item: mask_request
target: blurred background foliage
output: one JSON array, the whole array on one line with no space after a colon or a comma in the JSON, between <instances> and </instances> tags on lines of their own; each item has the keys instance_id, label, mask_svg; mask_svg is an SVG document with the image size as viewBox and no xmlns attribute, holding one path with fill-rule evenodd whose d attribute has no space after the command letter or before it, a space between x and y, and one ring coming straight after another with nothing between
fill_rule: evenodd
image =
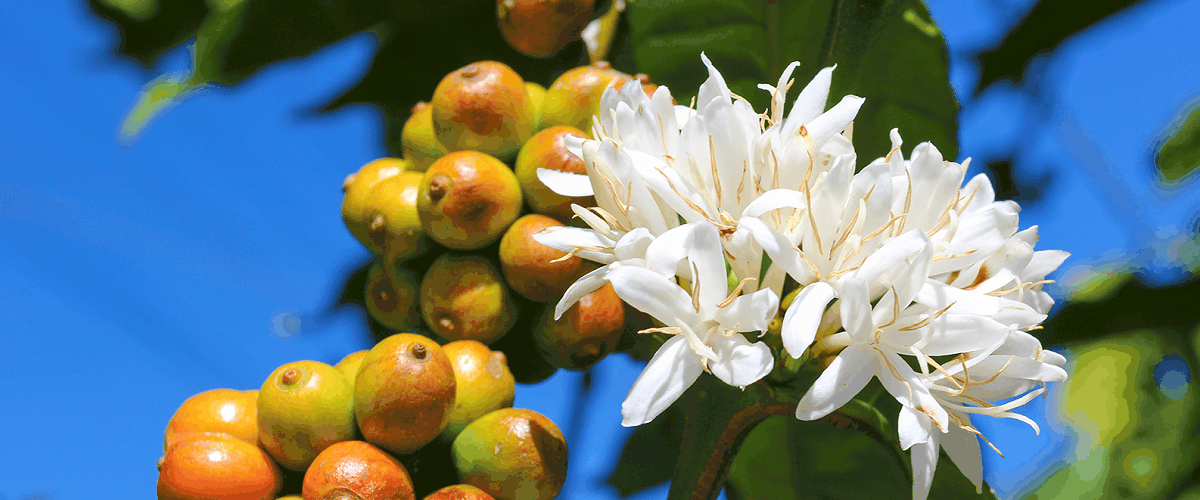
<instances>
[{"instance_id":1,"label":"blurred background foliage","mask_svg":"<svg viewBox=\"0 0 1200 500\"><path fill-rule=\"evenodd\" d=\"M789 61L801 61L793 79L803 85L823 66L837 64L831 96L854 94L868 98L852 131L861 162L887 153L887 130L899 126L907 148L932 140L948 159L957 157L959 101L966 111L991 87L1010 86L1038 101L1046 94L1038 61L1077 34L1141 2L1126 0L1041 0L997 44L974 53L981 72L972 95L955 96L947 80L949 61L941 32L920 0L631 0L625 3L608 59L622 72L648 74L655 83L669 85L680 104L687 104L707 75L697 56L703 50L724 75L732 91L765 110L768 95L755 85L774 82ZM1063 271L1056 291L1063 298L1039 335L1044 344L1068 355L1071 380L1049 393L1048 418L1074 434L1074 449L1039 470L1015 496L1037 498L1200 498L1196 394L1190 372L1200 356L1200 277L1200 246L1195 227L1165 236L1135 222L1129 226L1146 253L1099 260ZM88 0L94 13L114 22L117 54L146 69L149 81L124 126L125 137L135 138L155 117L197 90L212 86L235 86L273 63L306 56L352 35L371 31L379 40L373 60L356 84L313 109L324 112L361 102L377 107L385 118L382 142L392 155L400 156L400 131L414 103L427 99L446 73L477 60L501 60L527 79L545 86L565 70L589 62L585 46L577 41L550 58L529 58L506 45L497 27L494 2L482 0ZM748 436L730 470L729 498L858 498L884 490L907 499L912 477L906 457L895 444L894 407L876 407L868 389L853 402L861 412L847 425L769 417ZM624 496L664 482L673 474L684 417L676 407L632 434L609 480ZM1047 166L1016 153L1031 132L1024 132L984 161L1000 197L1032 204L1068 165ZM1154 151L1155 180L1164 191L1189 182L1200 161L1200 108L1193 104L1168 125ZM975 490L943 455L931 498L968 498ZM187 74L149 74L159 56L186 43L194 59ZM364 268L348 275L340 304L360 303ZM1138 208L1139 202L1117 184L1107 191L1113 206ZM1046 106L1026 118L1027 122L1051 122ZM597 17L615 6L603 0L594 5ZM1154 274L1165 267L1176 270L1169 280Z\"/></svg>"}]
</instances>

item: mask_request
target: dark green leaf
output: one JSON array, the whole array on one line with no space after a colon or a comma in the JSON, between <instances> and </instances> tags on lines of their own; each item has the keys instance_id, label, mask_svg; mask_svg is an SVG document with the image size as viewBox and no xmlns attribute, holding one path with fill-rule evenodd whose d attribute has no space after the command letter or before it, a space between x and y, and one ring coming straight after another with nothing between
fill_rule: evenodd
<instances>
[{"instance_id":1,"label":"dark green leaf","mask_svg":"<svg viewBox=\"0 0 1200 500\"><path fill-rule=\"evenodd\" d=\"M429 101L437 85L445 75L465 65L482 60L495 60L509 65L525 79L545 86L566 69L587 63L586 49L581 42L572 43L553 57L542 59L526 56L507 45L500 33L495 16L495 3L459 0L455 2L410 2L406 13L381 29L381 45L364 77L345 93L324 106L323 110L333 110L352 103L367 103L379 106L385 114L386 144L391 155L400 155L400 133L413 105L420 101Z\"/></svg>"},{"instance_id":2,"label":"dark green leaf","mask_svg":"<svg viewBox=\"0 0 1200 500\"><path fill-rule=\"evenodd\" d=\"M1160 147L1156 155L1156 163L1162 179L1169 183L1175 183L1196 170L1200 165L1200 104L1193 104L1188 111L1181 114L1181 120L1172 126L1167 138Z\"/></svg>"},{"instance_id":3,"label":"dark green leaf","mask_svg":"<svg viewBox=\"0 0 1200 500\"><path fill-rule=\"evenodd\" d=\"M946 46L922 2L914 0L816 0L798 1L752 0L642 0L629 5L630 47L637 71L649 74L654 81L668 85L681 105L688 103L708 74L698 58L703 50L725 77L731 91L751 101L759 111L765 108L769 95L756 87L760 82L773 84L790 61L800 61L792 96L822 68L837 63L831 91L831 105L847 93L862 96L867 99L855 122L853 138L860 158L884 156L890 147L888 131L897 126L910 146L932 140L948 159L957 156L957 103L949 86Z\"/></svg>"},{"instance_id":4,"label":"dark green leaf","mask_svg":"<svg viewBox=\"0 0 1200 500\"><path fill-rule=\"evenodd\" d=\"M1075 0L1042 0L1037 3L1016 28L1008 33L998 46L979 55L982 71L976 92L1000 80L1021 81L1026 68L1033 59L1040 55L1051 51L1073 34L1101 21L1112 15L1140 2L1142 0L1092 0L1082 3Z\"/></svg>"},{"instance_id":5,"label":"dark green leaf","mask_svg":"<svg viewBox=\"0 0 1200 500\"><path fill-rule=\"evenodd\" d=\"M613 485L623 497L668 481L672 478L680 445L684 416L679 405L673 405L649 423L636 427L626 442L615 468L605 481L609 484Z\"/></svg>"},{"instance_id":6,"label":"dark green leaf","mask_svg":"<svg viewBox=\"0 0 1200 500\"><path fill-rule=\"evenodd\" d=\"M729 474L728 492L731 499L890 499L904 500L913 497L907 453L898 453L898 445L881 443L856 430L825 422L803 422L790 417L776 416L763 421L747 438L735 460ZM986 488L982 494L977 494L974 486L943 452L938 464L929 499L995 498Z\"/></svg>"},{"instance_id":7,"label":"dark green leaf","mask_svg":"<svg viewBox=\"0 0 1200 500\"><path fill-rule=\"evenodd\" d=\"M90 7L97 15L114 23L118 29L120 41L115 53L130 58L147 67L151 66L159 56L194 36L209 10L207 0L89 0Z\"/></svg>"},{"instance_id":8,"label":"dark green leaf","mask_svg":"<svg viewBox=\"0 0 1200 500\"><path fill-rule=\"evenodd\" d=\"M1163 329L1171 331L1180 336L1190 333L1196 324L1200 324L1200 310L1197 306L1197 299L1200 295L1200 279L1194 275L1183 283L1170 287L1157 287L1146 283L1127 270L1112 275L1100 274L1092 286L1086 277L1081 284L1067 284L1073 288L1077 287L1086 292L1090 285L1098 295L1094 301L1071 301L1058 313L1043 323L1044 329L1036 332L1046 345L1096 338L1113 332L1147 328Z\"/></svg>"},{"instance_id":9,"label":"dark green leaf","mask_svg":"<svg viewBox=\"0 0 1200 500\"><path fill-rule=\"evenodd\" d=\"M803 422L787 416L769 417L750 433L732 464L729 474L728 490L731 498L748 499L855 499L859 498L888 499L910 499L912 484L904 463L898 463L894 454L862 433L823 422Z\"/></svg>"}]
</instances>

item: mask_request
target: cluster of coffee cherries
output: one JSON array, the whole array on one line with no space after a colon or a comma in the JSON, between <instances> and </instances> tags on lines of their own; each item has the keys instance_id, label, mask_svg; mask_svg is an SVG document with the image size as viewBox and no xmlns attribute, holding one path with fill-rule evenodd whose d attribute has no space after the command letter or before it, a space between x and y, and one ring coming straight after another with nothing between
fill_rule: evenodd
<instances>
[{"instance_id":1,"label":"cluster of coffee cherries","mask_svg":"<svg viewBox=\"0 0 1200 500\"><path fill-rule=\"evenodd\" d=\"M443 346L422 335L399 333L386 338L371 349L352 353L335 366L313 361L296 361L276 368L257 391L212 390L188 398L168 423L158 485L159 499L221 498L276 499L282 494L312 500L411 500L423 493L426 500L469 499L554 499L565 481L567 462L566 440L552 421L534 411L511 408L516 386L503 355L474 340L451 342Z\"/></svg>"},{"instance_id":2,"label":"cluster of coffee cherries","mask_svg":"<svg viewBox=\"0 0 1200 500\"><path fill-rule=\"evenodd\" d=\"M257 391L212 390L189 398L169 422L158 484L159 499L222 498L275 498L299 494L306 500L447 499L547 500L555 497L566 480L566 440L552 421L534 411L512 408L516 383L536 383L560 369L585 370L613 351L639 348L637 331L652 326L648 317L626 306L608 285L586 295L555 321L553 308L570 284L598 265L538 243L532 236L544 228L572 223L571 205L595 206L594 199L558 196L537 179L538 168L585 174L584 163L563 145L565 135L587 136L605 87L640 84L649 95L656 88L647 77L624 74L603 63L569 69L547 88L525 80L503 63L482 60L446 75L428 102L417 103L401 134L403 158L381 158L367 164L345 179L342 214L349 231L376 256L367 274L362 300L372 320L389 332L373 349L350 354L335 366L313 361L291 362L275 370Z\"/></svg>"},{"instance_id":3,"label":"cluster of coffee cherries","mask_svg":"<svg viewBox=\"0 0 1200 500\"><path fill-rule=\"evenodd\" d=\"M343 217L351 233L377 256L368 274L363 300L371 318L392 331L425 331L442 341L476 340L508 353L519 382L532 383L546 378L559 368L584 370L618 348L625 332L627 309L609 285L594 291L555 321L554 305L573 282L598 265L541 244L533 238L541 229L572 223L572 205L595 206L594 198L568 198L553 192L537 178L539 168L586 174L583 162L563 145L567 135L586 136L606 86L641 85L650 93L655 87L645 76L633 77L601 64L574 68L561 75L548 89L524 80L508 66L494 61L472 63L445 76L428 102L417 103L400 136L404 158L384 158L369 163L346 179Z\"/></svg>"}]
</instances>

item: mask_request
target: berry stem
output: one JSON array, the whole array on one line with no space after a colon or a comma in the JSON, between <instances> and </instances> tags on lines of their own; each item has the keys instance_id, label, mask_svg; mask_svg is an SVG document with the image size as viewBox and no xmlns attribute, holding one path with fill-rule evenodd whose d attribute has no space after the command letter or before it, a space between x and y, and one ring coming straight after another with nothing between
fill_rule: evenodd
<instances>
[{"instance_id":1,"label":"berry stem","mask_svg":"<svg viewBox=\"0 0 1200 500\"><path fill-rule=\"evenodd\" d=\"M767 417L777 415L794 418L798 400L788 387L770 385L764 380L748 386L743 390L726 385L714 376L703 375L685 394L685 416L681 447L668 496L668 500L715 500L725 485L729 469L741 445L752 430ZM872 424L856 416L839 410L823 417L820 421L859 431L893 451L900 467L906 470L907 462L897 443L888 439Z\"/></svg>"}]
</instances>

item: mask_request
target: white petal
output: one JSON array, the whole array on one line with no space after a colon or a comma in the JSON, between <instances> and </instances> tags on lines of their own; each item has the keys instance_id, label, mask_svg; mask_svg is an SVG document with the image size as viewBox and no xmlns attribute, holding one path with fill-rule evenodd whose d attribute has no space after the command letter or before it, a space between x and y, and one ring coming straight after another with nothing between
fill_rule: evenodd
<instances>
[{"instance_id":1,"label":"white petal","mask_svg":"<svg viewBox=\"0 0 1200 500\"><path fill-rule=\"evenodd\" d=\"M1016 325L1020 328L1028 328L1039 324L1046 319L1046 315L1039 312L1029 305L1021 302L1005 298L1000 298L1000 307L997 313L991 317L1001 323L1008 325Z\"/></svg>"},{"instance_id":2,"label":"white petal","mask_svg":"<svg viewBox=\"0 0 1200 500\"><path fill-rule=\"evenodd\" d=\"M981 173L972 178L962 189L962 198L970 200L968 204L962 208L963 215L973 214L994 202L995 198L994 190L990 181L985 174Z\"/></svg>"},{"instance_id":3,"label":"white petal","mask_svg":"<svg viewBox=\"0 0 1200 500\"><path fill-rule=\"evenodd\" d=\"M779 299L773 291L768 289L763 289L750 294L737 297L726 307L716 309L715 318L724 328L734 329L739 332L765 331L779 306Z\"/></svg>"},{"instance_id":4,"label":"white petal","mask_svg":"<svg viewBox=\"0 0 1200 500\"><path fill-rule=\"evenodd\" d=\"M912 449L911 455L913 474L913 500L927 500L940 452L937 433L934 433L928 442L917 444Z\"/></svg>"},{"instance_id":5,"label":"white petal","mask_svg":"<svg viewBox=\"0 0 1200 500\"><path fill-rule=\"evenodd\" d=\"M722 251L721 239L716 227L709 222L697 223L693 233L693 240L692 245L688 252L689 261L695 265L694 271L699 273L693 277L693 286L699 286L699 302L702 307L708 308L723 301L728 296L728 276Z\"/></svg>"},{"instance_id":6,"label":"white petal","mask_svg":"<svg viewBox=\"0 0 1200 500\"><path fill-rule=\"evenodd\" d=\"M836 295L834 289L825 282L815 282L803 288L794 299L784 316L781 329L781 334L785 349L794 358L799 358L803 353L813 342L826 308Z\"/></svg>"},{"instance_id":7,"label":"white petal","mask_svg":"<svg viewBox=\"0 0 1200 500\"><path fill-rule=\"evenodd\" d=\"M934 432L932 420L927 416L910 408L902 406L899 415L897 422L897 428L902 450L907 450L915 444L928 442Z\"/></svg>"},{"instance_id":8,"label":"white petal","mask_svg":"<svg viewBox=\"0 0 1200 500\"><path fill-rule=\"evenodd\" d=\"M679 213L689 222L696 222L717 215L706 197L689 182L681 177L675 169L671 168L660 160L640 151L626 148L638 173L651 189L672 209ZM699 211L692 207L699 207Z\"/></svg>"},{"instance_id":9,"label":"white petal","mask_svg":"<svg viewBox=\"0 0 1200 500\"><path fill-rule=\"evenodd\" d=\"M649 245L653 242L654 238L646 228L636 228L623 235L617 242L614 249L614 253L617 260L626 260L636 258L644 258L648 249Z\"/></svg>"},{"instance_id":10,"label":"white petal","mask_svg":"<svg viewBox=\"0 0 1200 500\"><path fill-rule=\"evenodd\" d=\"M740 239L738 233L748 232L767 254L771 258L773 263L781 267L799 283L810 283L816 278L811 267L804 261L799 249L784 236L761 220L753 217L739 218L737 230L734 237L735 241Z\"/></svg>"},{"instance_id":11,"label":"white petal","mask_svg":"<svg viewBox=\"0 0 1200 500\"><path fill-rule=\"evenodd\" d=\"M554 318L556 321L560 319L563 313L567 310L584 296L598 289L608 282L606 276L610 270L610 266L603 266L588 273L581 277L576 281L565 291L563 296L556 305Z\"/></svg>"},{"instance_id":12,"label":"white petal","mask_svg":"<svg viewBox=\"0 0 1200 500\"><path fill-rule=\"evenodd\" d=\"M746 206L741 217L758 217L775 209L791 207L790 208L802 209L807 207L804 195L798 191L790 189L779 189L774 189L764 192Z\"/></svg>"},{"instance_id":13,"label":"white petal","mask_svg":"<svg viewBox=\"0 0 1200 500\"><path fill-rule=\"evenodd\" d=\"M1042 382L1061 382L1067 380L1067 373L1060 367L1049 363L1008 355L993 355L973 366L969 370L972 381L989 379L997 375L1009 378L1017 378Z\"/></svg>"},{"instance_id":14,"label":"white petal","mask_svg":"<svg viewBox=\"0 0 1200 500\"><path fill-rule=\"evenodd\" d=\"M1056 352L1047 350L1043 350L1041 353L1043 362L1051 364L1055 366L1063 367L1066 362L1066 358Z\"/></svg>"},{"instance_id":15,"label":"white petal","mask_svg":"<svg viewBox=\"0 0 1200 500\"><path fill-rule=\"evenodd\" d=\"M931 241L926 240L923 248L915 255L913 263L897 276L892 284L892 288L895 292L900 308L906 308L912 301L929 276L929 271L933 254L933 246Z\"/></svg>"},{"instance_id":16,"label":"white petal","mask_svg":"<svg viewBox=\"0 0 1200 500\"><path fill-rule=\"evenodd\" d=\"M566 226L551 226L532 235L536 241L542 244L561 251L568 252L580 247L598 247L611 248L615 246L615 242L593 230Z\"/></svg>"},{"instance_id":17,"label":"white petal","mask_svg":"<svg viewBox=\"0 0 1200 500\"><path fill-rule=\"evenodd\" d=\"M785 131L790 134L795 132L795 128L812 120L824 112L831 84L832 74L837 65L823 69L806 85L793 105L787 118L787 123L790 127L795 121L794 129Z\"/></svg>"},{"instance_id":18,"label":"white petal","mask_svg":"<svg viewBox=\"0 0 1200 500\"><path fill-rule=\"evenodd\" d=\"M700 360L692 351L683 336L675 336L661 346L634 383L622 406L622 425L627 427L640 425L651 421L673 403L701 374L703 370Z\"/></svg>"},{"instance_id":19,"label":"white petal","mask_svg":"<svg viewBox=\"0 0 1200 500\"><path fill-rule=\"evenodd\" d=\"M695 110L683 105L676 105L673 107L675 119L677 124L680 124L681 128L683 124L685 124L696 114Z\"/></svg>"},{"instance_id":20,"label":"white petal","mask_svg":"<svg viewBox=\"0 0 1200 500\"><path fill-rule=\"evenodd\" d=\"M946 451L952 461L958 468L977 488L977 493L982 493L983 478L982 471L981 451L978 439L975 434L967 432L955 425L950 428L948 433L941 438L941 445Z\"/></svg>"},{"instance_id":21,"label":"white petal","mask_svg":"<svg viewBox=\"0 0 1200 500\"><path fill-rule=\"evenodd\" d=\"M953 355L970 352L986 348L1004 340L1010 331L1008 326L983 316L967 314L946 313L932 322L932 331L920 347L923 353L930 356Z\"/></svg>"},{"instance_id":22,"label":"white petal","mask_svg":"<svg viewBox=\"0 0 1200 500\"><path fill-rule=\"evenodd\" d=\"M583 143L589 139L573 134L568 134L563 137L563 144L571 153L580 158L583 158Z\"/></svg>"},{"instance_id":23,"label":"white petal","mask_svg":"<svg viewBox=\"0 0 1200 500\"><path fill-rule=\"evenodd\" d=\"M859 96L847 95L837 104L821 115L811 121L805 126L814 144L819 145L823 144L833 136L846 128L855 117L865 100Z\"/></svg>"},{"instance_id":24,"label":"white petal","mask_svg":"<svg viewBox=\"0 0 1200 500\"><path fill-rule=\"evenodd\" d=\"M589 176L585 175L544 168L538 168L536 173L538 180L548 187L554 192L563 196L576 197L592 196L595 194Z\"/></svg>"},{"instance_id":25,"label":"white petal","mask_svg":"<svg viewBox=\"0 0 1200 500\"><path fill-rule=\"evenodd\" d=\"M926 281L926 285L919 290L916 297L917 302L927 306L933 310L939 310L949 306L948 312L977 314L987 316L992 316L1000 312L1003 299L963 290L956 287L948 286L943 283L931 279Z\"/></svg>"},{"instance_id":26,"label":"white petal","mask_svg":"<svg viewBox=\"0 0 1200 500\"><path fill-rule=\"evenodd\" d=\"M727 104L731 98L730 92L722 75L712 64L706 55L702 52L700 57L707 68L709 77L700 87L697 96L697 109L703 109L709 105L712 100L723 99Z\"/></svg>"},{"instance_id":27,"label":"white petal","mask_svg":"<svg viewBox=\"0 0 1200 500\"><path fill-rule=\"evenodd\" d=\"M680 261L687 257L687 253L692 244L695 224L686 224L671 229L657 236L647 247L645 256L647 268L665 277L670 278L675 276L677 267Z\"/></svg>"},{"instance_id":28,"label":"white petal","mask_svg":"<svg viewBox=\"0 0 1200 500\"><path fill-rule=\"evenodd\" d=\"M798 404L796 416L802 420L815 420L823 417L839 408L855 396L869 382L873 375L870 360L873 356L867 351L852 344L841 352L814 383Z\"/></svg>"},{"instance_id":29,"label":"white petal","mask_svg":"<svg viewBox=\"0 0 1200 500\"><path fill-rule=\"evenodd\" d=\"M843 283L842 291L839 296L840 306L840 315L845 329L856 342L871 343L875 327L871 312L870 296L868 294L868 284L864 281L854 278L846 278Z\"/></svg>"},{"instance_id":30,"label":"white petal","mask_svg":"<svg viewBox=\"0 0 1200 500\"><path fill-rule=\"evenodd\" d=\"M901 264L925 247L929 240L923 231L913 230L890 240L865 259L860 267L849 275L872 284L872 288L879 285L876 281L886 273L902 269Z\"/></svg>"},{"instance_id":31,"label":"white petal","mask_svg":"<svg viewBox=\"0 0 1200 500\"><path fill-rule=\"evenodd\" d=\"M612 240L616 240L620 238L620 231L614 231L612 227L595 213L577 204L572 203L571 208L572 212L582 220L589 226L603 236Z\"/></svg>"},{"instance_id":32,"label":"white petal","mask_svg":"<svg viewBox=\"0 0 1200 500\"><path fill-rule=\"evenodd\" d=\"M661 275L642 267L623 265L609 271L607 278L620 298L635 308L650 315L659 321L670 326L677 326L678 322L696 323L698 313L693 309L691 298L685 290Z\"/></svg>"},{"instance_id":33,"label":"white petal","mask_svg":"<svg viewBox=\"0 0 1200 500\"><path fill-rule=\"evenodd\" d=\"M711 373L729 385L736 387L744 387L756 382L768 374L773 369L773 357L769 347L764 342L756 342L752 344L739 334L728 337L719 335L712 340L711 344L721 360L709 365Z\"/></svg>"},{"instance_id":34,"label":"white petal","mask_svg":"<svg viewBox=\"0 0 1200 500\"><path fill-rule=\"evenodd\" d=\"M1043 279L1055 270L1070 256L1069 252L1058 250L1045 250L1035 252L1030 262L1021 274L1021 278L1026 281L1035 281Z\"/></svg>"},{"instance_id":35,"label":"white petal","mask_svg":"<svg viewBox=\"0 0 1200 500\"><path fill-rule=\"evenodd\" d=\"M931 394L919 376L900 356L893 352L882 351L882 355L871 356L872 369L889 393L903 405L925 413L930 416L939 429L947 429L949 417L946 411Z\"/></svg>"},{"instance_id":36,"label":"white petal","mask_svg":"<svg viewBox=\"0 0 1200 500\"><path fill-rule=\"evenodd\" d=\"M959 220L958 229L946 253L951 257L935 262L931 269L931 276L963 268L982 260L996 252L1015 232L1020 217L1009 206L997 203L972 215L964 215Z\"/></svg>"}]
</instances>

